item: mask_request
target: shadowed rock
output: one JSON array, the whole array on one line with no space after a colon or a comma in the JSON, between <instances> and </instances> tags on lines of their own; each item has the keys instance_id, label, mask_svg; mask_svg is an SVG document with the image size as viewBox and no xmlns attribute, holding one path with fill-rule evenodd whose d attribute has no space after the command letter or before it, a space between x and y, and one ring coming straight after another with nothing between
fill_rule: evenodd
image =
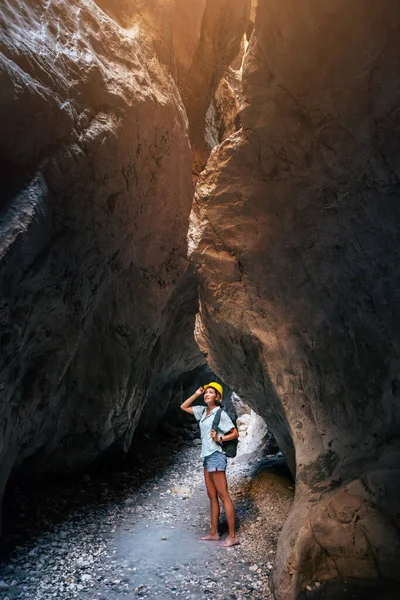
<instances>
[{"instance_id":1,"label":"shadowed rock","mask_svg":"<svg viewBox=\"0 0 400 600\"><path fill-rule=\"evenodd\" d=\"M3 1L0 20L0 94L1 116L0 155L6 179L2 189L0 286L1 290L1 347L0 496L10 471L29 458L29 472L75 468L90 462L114 443L127 450L147 396L155 365L161 360L156 351L174 310L169 299L187 269L185 236L192 198L191 157L185 111L171 74L157 58L157 33L131 3L129 29L121 28L117 2L71 2L61 1L46 4L26 1L17 11L13 2ZM163 360L173 365L181 358L181 348L176 356L169 347ZM196 300L189 310L196 311Z\"/></svg>"},{"instance_id":2,"label":"shadowed rock","mask_svg":"<svg viewBox=\"0 0 400 600\"><path fill-rule=\"evenodd\" d=\"M180 97L191 98L190 115L204 115L231 56L237 52L246 23L248 1L222 3L234 16L234 35L228 35L229 27L221 27L223 12L211 6L200 7L201 17L188 37L180 4L162 0L108 0L33 2L4 0L0 13L0 145L1 201L0 284L1 334L0 385L0 501L10 471L32 476L40 472L78 469L108 450L126 454L146 402L154 424L161 418L181 386L179 378L205 364L193 338L194 316L197 310L197 284L186 259L186 237L193 192L187 113ZM181 68L195 56L203 66L198 73Z\"/></svg>"}]
</instances>

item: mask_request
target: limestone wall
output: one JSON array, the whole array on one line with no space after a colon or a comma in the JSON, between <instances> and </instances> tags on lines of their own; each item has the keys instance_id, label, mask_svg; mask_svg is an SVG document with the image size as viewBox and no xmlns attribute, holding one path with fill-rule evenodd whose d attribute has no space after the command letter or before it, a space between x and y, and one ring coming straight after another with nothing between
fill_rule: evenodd
<instances>
[{"instance_id":1,"label":"limestone wall","mask_svg":"<svg viewBox=\"0 0 400 600\"><path fill-rule=\"evenodd\" d=\"M213 369L268 422L296 477L296 503L281 535L274 577L276 598L290 600L313 579L399 577L396 569L400 556L397 501L399 490L399 355L400 324L397 314L400 287L399 234L400 81L398 77L400 8L397 2L369 2L271 0L259 3L254 32L244 63L243 130L225 141L212 155L199 181L191 220L190 251L200 277L199 339Z\"/></svg>"}]
</instances>

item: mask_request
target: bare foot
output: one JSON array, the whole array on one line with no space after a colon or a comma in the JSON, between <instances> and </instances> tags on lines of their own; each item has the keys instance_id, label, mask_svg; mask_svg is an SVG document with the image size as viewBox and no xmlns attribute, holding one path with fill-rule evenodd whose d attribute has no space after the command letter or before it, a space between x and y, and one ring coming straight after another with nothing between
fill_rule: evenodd
<instances>
[{"instance_id":1,"label":"bare foot","mask_svg":"<svg viewBox=\"0 0 400 600\"><path fill-rule=\"evenodd\" d=\"M236 536L233 538L232 538L228 536L225 540L221 541L218 545L222 547L229 547L234 546L240 544L240 542L237 536Z\"/></svg>"},{"instance_id":2,"label":"bare foot","mask_svg":"<svg viewBox=\"0 0 400 600\"><path fill-rule=\"evenodd\" d=\"M210 533L200 538L200 541L219 541L219 534L212 534Z\"/></svg>"}]
</instances>

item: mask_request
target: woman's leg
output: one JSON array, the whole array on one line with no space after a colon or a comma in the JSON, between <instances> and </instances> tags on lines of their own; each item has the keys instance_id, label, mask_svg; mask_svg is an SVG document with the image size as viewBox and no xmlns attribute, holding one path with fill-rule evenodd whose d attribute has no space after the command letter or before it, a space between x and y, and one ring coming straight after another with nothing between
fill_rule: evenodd
<instances>
[{"instance_id":1,"label":"woman's leg","mask_svg":"<svg viewBox=\"0 0 400 600\"><path fill-rule=\"evenodd\" d=\"M235 510L229 494L227 483L226 474L224 471L215 471L217 472L210 473L212 480L219 496L223 502L228 525L229 535L227 541L223 544L228 546L237 544L239 541L236 535L235 526Z\"/></svg>"},{"instance_id":2,"label":"woman's leg","mask_svg":"<svg viewBox=\"0 0 400 600\"><path fill-rule=\"evenodd\" d=\"M211 478L211 474L204 468L204 476L207 489L207 493L210 500L211 518L211 526L209 534L201 538L201 539L206 541L211 540L219 540L218 530L218 526L220 511L219 503L217 494L217 490Z\"/></svg>"}]
</instances>

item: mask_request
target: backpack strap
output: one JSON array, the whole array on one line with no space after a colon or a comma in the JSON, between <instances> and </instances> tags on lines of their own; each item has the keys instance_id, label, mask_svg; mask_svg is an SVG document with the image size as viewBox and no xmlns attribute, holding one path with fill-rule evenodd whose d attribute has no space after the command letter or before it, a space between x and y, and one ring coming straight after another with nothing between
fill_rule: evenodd
<instances>
[{"instance_id":1,"label":"backpack strap","mask_svg":"<svg viewBox=\"0 0 400 600\"><path fill-rule=\"evenodd\" d=\"M215 415L213 422L212 428L213 430L218 431L218 429L221 417L222 412L222 408L219 408Z\"/></svg>"}]
</instances>

